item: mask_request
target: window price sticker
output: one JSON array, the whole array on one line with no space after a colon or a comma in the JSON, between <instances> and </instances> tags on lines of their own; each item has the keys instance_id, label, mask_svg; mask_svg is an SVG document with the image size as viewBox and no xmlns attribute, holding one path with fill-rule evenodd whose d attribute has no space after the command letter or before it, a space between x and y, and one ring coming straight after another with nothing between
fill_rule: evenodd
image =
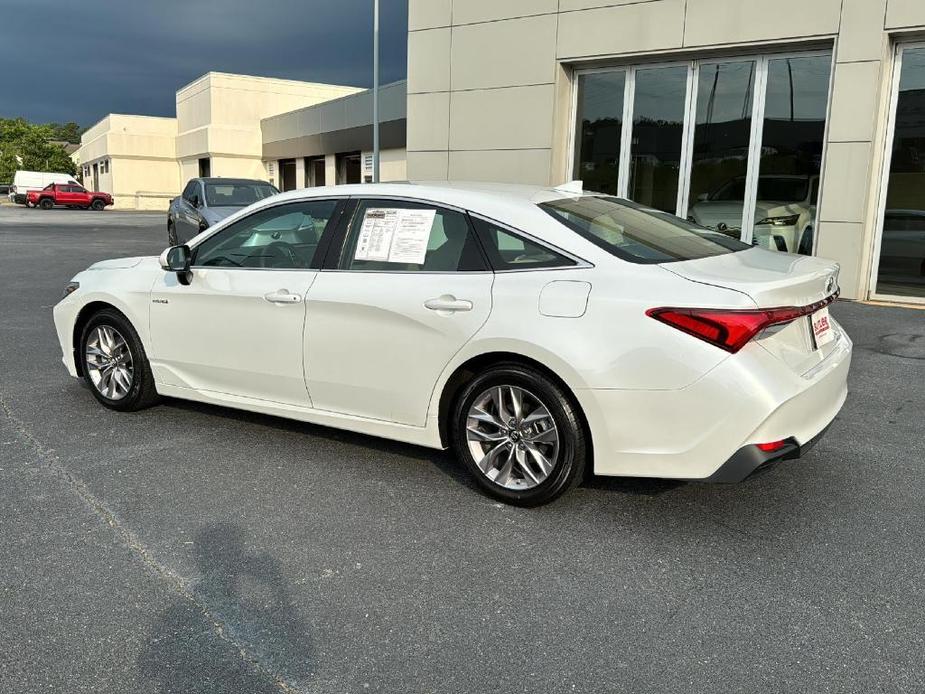
<instances>
[{"instance_id":1,"label":"window price sticker","mask_svg":"<svg viewBox=\"0 0 925 694\"><path fill-rule=\"evenodd\" d=\"M354 260L399 263L424 264L429 238L437 210L377 208L370 208L365 213L354 255Z\"/></svg>"}]
</instances>

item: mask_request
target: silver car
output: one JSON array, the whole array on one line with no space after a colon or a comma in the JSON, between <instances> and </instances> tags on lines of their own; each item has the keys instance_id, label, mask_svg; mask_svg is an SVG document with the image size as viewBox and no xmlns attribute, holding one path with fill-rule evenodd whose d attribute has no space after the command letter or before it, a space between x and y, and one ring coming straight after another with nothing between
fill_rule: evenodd
<instances>
[{"instance_id":1,"label":"silver car","mask_svg":"<svg viewBox=\"0 0 925 694\"><path fill-rule=\"evenodd\" d=\"M169 245L173 246L186 243L202 231L246 206L279 193L278 189L266 181L231 178L194 178L189 181L181 195L172 200L168 211L167 232Z\"/></svg>"}]
</instances>

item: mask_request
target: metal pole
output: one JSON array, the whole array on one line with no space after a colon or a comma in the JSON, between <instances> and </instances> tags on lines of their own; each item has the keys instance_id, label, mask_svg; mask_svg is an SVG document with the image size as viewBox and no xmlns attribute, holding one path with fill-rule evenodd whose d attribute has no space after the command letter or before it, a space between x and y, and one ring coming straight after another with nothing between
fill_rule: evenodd
<instances>
[{"instance_id":1,"label":"metal pole","mask_svg":"<svg viewBox=\"0 0 925 694\"><path fill-rule=\"evenodd\" d=\"M374 0L373 55L373 179L373 183L379 183L380 161L379 113L379 0Z\"/></svg>"}]
</instances>

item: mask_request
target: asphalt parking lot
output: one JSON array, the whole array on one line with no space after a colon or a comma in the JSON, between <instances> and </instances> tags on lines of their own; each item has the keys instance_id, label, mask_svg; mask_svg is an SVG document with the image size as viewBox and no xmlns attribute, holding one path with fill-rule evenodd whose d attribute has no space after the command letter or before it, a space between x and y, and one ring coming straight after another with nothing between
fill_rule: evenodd
<instances>
[{"instance_id":1,"label":"asphalt parking lot","mask_svg":"<svg viewBox=\"0 0 925 694\"><path fill-rule=\"evenodd\" d=\"M814 692L922 692L925 682L925 311L839 303L833 310L857 343L849 400L827 435L808 456L736 487L595 478L554 505L528 511L500 505L479 494L447 454L273 418L174 401L134 415L106 411L62 367L50 311L73 274L102 258L157 253L165 246L165 215L61 210L43 211L1 206L0 225L0 691L7 692Z\"/></svg>"}]
</instances>

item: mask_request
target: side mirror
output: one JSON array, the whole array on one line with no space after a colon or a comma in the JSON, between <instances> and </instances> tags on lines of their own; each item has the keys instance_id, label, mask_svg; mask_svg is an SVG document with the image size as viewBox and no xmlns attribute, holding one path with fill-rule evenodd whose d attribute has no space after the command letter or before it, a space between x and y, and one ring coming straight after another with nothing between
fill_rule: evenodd
<instances>
[{"instance_id":1,"label":"side mirror","mask_svg":"<svg viewBox=\"0 0 925 694\"><path fill-rule=\"evenodd\" d=\"M201 202L199 197L198 194L193 194L190 199L190 203L193 207L198 209L201 205Z\"/></svg>"},{"instance_id":2,"label":"side mirror","mask_svg":"<svg viewBox=\"0 0 925 694\"><path fill-rule=\"evenodd\" d=\"M176 273L181 284L188 285L191 278L190 266L191 260L191 252L189 246L185 245L181 245L168 248L160 255L160 265L163 270Z\"/></svg>"}]
</instances>

